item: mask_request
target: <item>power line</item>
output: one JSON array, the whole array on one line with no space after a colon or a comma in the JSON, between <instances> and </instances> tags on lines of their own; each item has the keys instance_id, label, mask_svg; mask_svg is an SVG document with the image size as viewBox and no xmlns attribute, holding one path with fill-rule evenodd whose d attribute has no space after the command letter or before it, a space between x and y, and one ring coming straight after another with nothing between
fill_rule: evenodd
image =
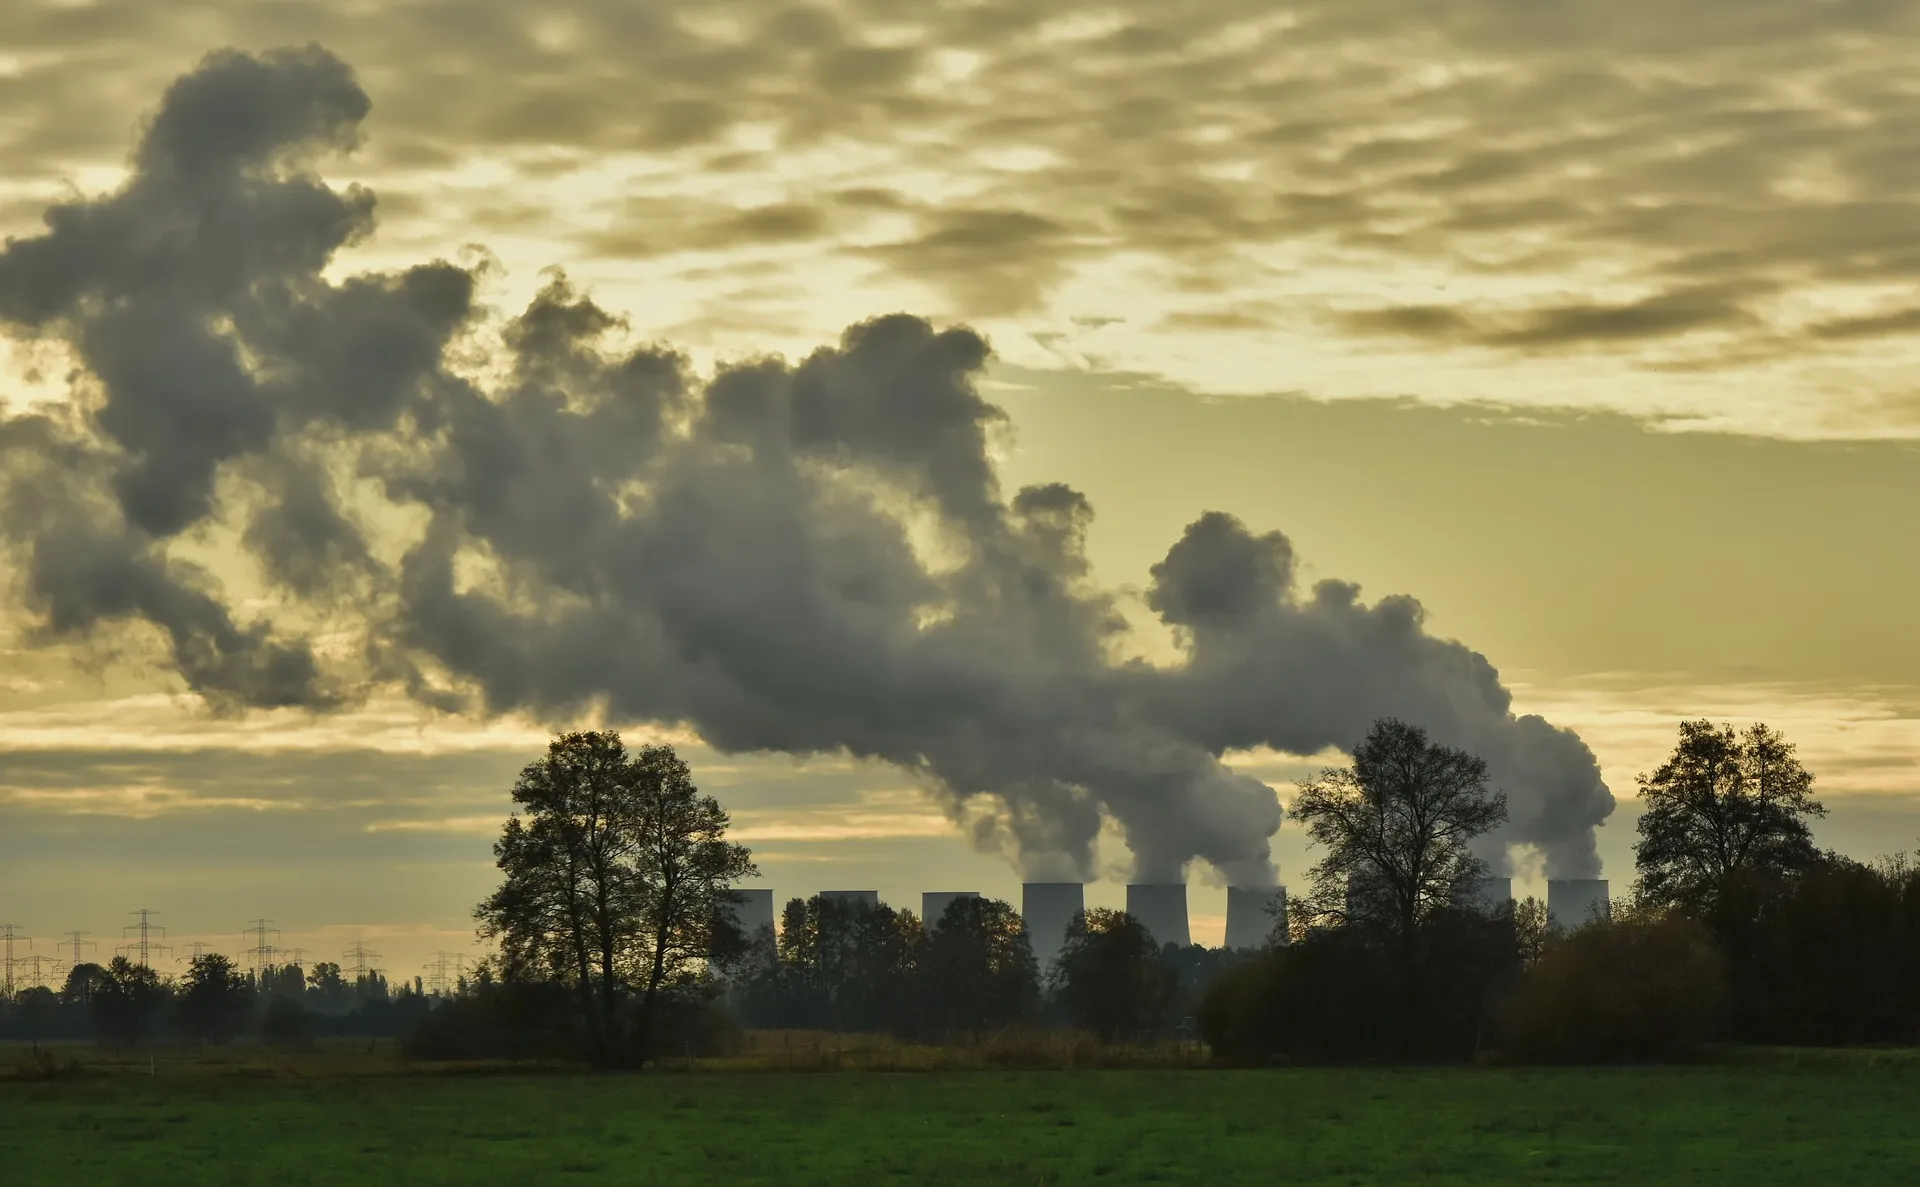
<instances>
[{"instance_id":1,"label":"power line","mask_svg":"<svg viewBox=\"0 0 1920 1187\"><path fill-rule=\"evenodd\" d=\"M136 964L151 969L151 956L154 951L171 952L172 947L154 942L154 934L165 937L166 928L151 923L150 917L161 912L144 909L138 909L128 913L139 916L139 923L123 927L123 937L129 932L134 932L135 936L129 943L121 945L116 951L136 957Z\"/></svg>"}]
</instances>

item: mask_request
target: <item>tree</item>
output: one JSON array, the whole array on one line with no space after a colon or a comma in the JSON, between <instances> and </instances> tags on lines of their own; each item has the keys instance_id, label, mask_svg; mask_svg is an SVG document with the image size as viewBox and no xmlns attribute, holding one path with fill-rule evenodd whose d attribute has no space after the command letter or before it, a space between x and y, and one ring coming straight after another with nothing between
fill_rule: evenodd
<instances>
[{"instance_id":1,"label":"tree","mask_svg":"<svg viewBox=\"0 0 1920 1187\"><path fill-rule=\"evenodd\" d=\"M59 1016L60 1004L58 996L45 986L33 986L23 990L17 995L14 1005L13 1015L20 1032L32 1042L35 1052L41 1039L51 1037Z\"/></svg>"},{"instance_id":2,"label":"tree","mask_svg":"<svg viewBox=\"0 0 1920 1187\"><path fill-rule=\"evenodd\" d=\"M1327 851L1310 872L1306 911L1313 916L1336 919L1390 935L1410 950L1416 931L1434 911L1452 906L1471 881L1488 873L1485 864L1472 853L1471 842L1507 819L1505 794L1488 792L1486 762L1465 751L1432 743L1424 730L1394 719L1381 719L1354 750L1351 767L1330 769L1302 784L1290 812L1306 829L1311 843Z\"/></svg>"},{"instance_id":3,"label":"tree","mask_svg":"<svg viewBox=\"0 0 1920 1187\"><path fill-rule=\"evenodd\" d=\"M817 895L808 900L792 899L785 908L779 942L781 973L779 981L780 1002L775 1012L789 1025L843 1031L893 1031L906 1021L908 998L925 938L919 921L911 911L897 911L887 905L830 899Z\"/></svg>"},{"instance_id":4,"label":"tree","mask_svg":"<svg viewBox=\"0 0 1920 1187\"><path fill-rule=\"evenodd\" d=\"M1644 805L1636 851L1639 895L1655 905L1711 912L1736 881L1781 879L1813 867L1820 859L1807 820L1825 814L1825 808L1812 797L1812 777L1795 759L1794 746L1760 722L1739 734L1731 727L1700 720L1681 722L1677 747L1663 766L1638 780Z\"/></svg>"},{"instance_id":5,"label":"tree","mask_svg":"<svg viewBox=\"0 0 1920 1187\"><path fill-rule=\"evenodd\" d=\"M183 1030L199 1042L226 1043L245 1028L252 1005L252 989L246 976L238 971L227 957L217 952L193 956L178 1002L178 1011Z\"/></svg>"},{"instance_id":6,"label":"tree","mask_svg":"<svg viewBox=\"0 0 1920 1187\"><path fill-rule=\"evenodd\" d=\"M693 966L717 947L716 937L731 926L731 883L756 873L746 848L724 840L729 818L714 798L700 794L671 746L649 746L630 754L616 732L567 733L551 742L546 758L523 769L511 793L518 812L508 820L494 851L504 882L476 911L482 936L499 941L508 978L552 979L571 986L593 1058L604 1062L641 1054L654 1041L653 1028L663 995L698 982Z\"/></svg>"},{"instance_id":7,"label":"tree","mask_svg":"<svg viewBox=\"0 0 1920 1187\"><path fill-rule=\"evenodd\" d=\"M1124 912L1097 908L1077 914L1067 928L1064 945L1052 971L1052 986L1058 1002L1073 1025L1089 1030L1105 1041L1162 1031L1177 988L1175 973L1161 960L1161 950L1141 921Z\"/></svg>"},{"instance_id":8,"label":"tree","mask_svg":"<svg viewBox=\"0 0 1920 1187\"><path fill-rule=\"evenodd\" d=\"M155 971L146 965L134 963L123 956L115 956L104 972L104 978L95 983L90 1003L96 1034L116 1046L136 1045L150 1035L154 1019L167 997L167 989Z\"/></svg>"},{"instance_id":9,"label":"tree","mask_svg":"<svg viewBox=\"0 0 1920 1187\"><path fill-rule=\"evenodd\" d=\"M920 963L920 1027L929 1037L942 1038L958 1034L977 1034L1012 1025L1029 1017L1037 1005L1039 973L1022 917L1009 904L996 899L969 897L954 899L928 930Z\"/></svg>"},{"instance_id":10,"label":"tree","mask_svg":"<svg viewBox=\"0 0 1920 1187\"><path fill-rule=\"evenodd\" d=\"M316 999L315 1005L318 1012L331 1015L345 1014L352 1006L353 987L345 981L340 966L334 962L319 962L306 974L306 992Z\"/></svg>"}]
</instances>

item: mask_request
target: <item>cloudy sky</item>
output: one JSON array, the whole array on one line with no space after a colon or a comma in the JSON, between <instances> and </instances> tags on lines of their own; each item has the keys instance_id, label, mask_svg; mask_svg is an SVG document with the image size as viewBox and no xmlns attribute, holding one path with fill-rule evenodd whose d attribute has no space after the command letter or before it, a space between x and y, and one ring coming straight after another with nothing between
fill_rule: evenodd
<instances>
[{"instance_id":1,"label":"cloudy sky","mask_svg":"<svg viewBox=\"0 0 1920 1187\"><path fill-rule=\"evenodd\" d=\"M865 885L912 906L925 888L1017 893L1009 836L961 793L1006 771L961 771L951 729L931 739L741 716L736 699L639 697L605 674L559 690L458 650L429 630L398 541L416 512L498 552L506 604L549 624L572 612L561 557L475 524L479 499L420 495L446 458L413 459L409 487L370 458L429 430L417 408L376 423L315 411L197 454L204 482L170 487L173 512L127 494L185 447L131 414L156 363L111 309L173 308L259 376L290 358L315 375L342 376L247 323L269 280L317 310L361 277L450 260L473 287L425 383L533 364L523 312L564 267L572 305L611 313L609 354L659 342L691 377L676 471L704 458L705 376L771 355L798 361L864 320L899 311L979 333L993 357L967 371L991 473L954 477L952 453L843 433L861 472L833 489L880 482L968 540L1043 541L1047 511L1013 493L1068 484L1090 505L1069 634L1109 609L1130 624L1119 651L1149 664L1205 648L1206 622L1173 610L1175 542L1208 509L1237 515L1250 539L1285 532L1301 622L1321 578L1420 600L1426 633L1484 655L1522 713L1577 731L1619 803L1596 843L1616 886L1630 876L1634 775L1656 765L1681 715L1771 722L1797 740L1831 808L1821 841L1867 856L1920 838L1920 634L1911 625L1920 517L1919 226L1920 10L1882 0L1761 0L1736 6L1523 0L1129 3L599 3L15 0L0 13L0 289L0 397L14 426L12 502L109 509L113 541L190 591L219 587L217 630L285 647L199 665L151 602L74 601L50 590L51 520L12 532L0 683L0 915L42 939L81 927L108 949L131 907L159 908L177 938L224 942L262 914L318 959L364 937L403 975L438 947L464 951L510 779L555 727L626 706L631 736L674 739L734 814L778 896ZM319 248L313 277L250 263L246 311L207 289L208 268L130 279L72 243L138 253L108 232L191 211L205 237L223 210L188 182L200 129L232 126L234 95L251 111L297 110L261 176L316 179L347 228ZM1280 791L1313 762L1265 743L1316 734L1280 724L1209 736L1084 657L1047 651L1046 672L1100 689L1102 711L1224 755L1229 772L1179 768L1223 804L1253 775ZM296 508L296 478L376 473L401 511L337 497L367 548L289 556L264 540ZM313 45L224 90L157 120L167 89L214 51ZM281 696L296 638L326 666L342 615L370 660L348 696ZM1110 820L1098 841L1092 902L1117 902L1129 857ZM1010 656L1046 635L1040 609L993 604L1037 633L994 636ZM1195 935L1217 935L1223 891L1194 890ZM1273 842L1283 881L1308 857L1285 824ZM952 580L959 622L987 604ZM755 676L756 699L810 694ZM346 593L327 575L358 563L365 580ZM1219 635L1217 654L1273 635Z\"/></svg>"}]
</instances>

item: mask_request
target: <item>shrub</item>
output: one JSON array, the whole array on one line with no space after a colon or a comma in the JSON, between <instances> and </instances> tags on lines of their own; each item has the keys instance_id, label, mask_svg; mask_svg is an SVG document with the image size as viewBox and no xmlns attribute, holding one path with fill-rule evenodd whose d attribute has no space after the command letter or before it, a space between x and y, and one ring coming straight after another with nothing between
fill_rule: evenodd
<instances>
[{"instance_id":1,"label":"shrub","mask_svg":"<svg viewBox=\"0 0 1920 1187\"><path fill-rule=\"evenodd\" d=\"M1692 1055L1714 1032L1728 1000L1723 962L1708 933L1698 922L1680 917L1653 918L1629 916L1594 923L1549 942L1510 1000L1504 1017L1503 1048L1508 1057L1538 1062L1602 1062L1674 1060Z\"/></svg>"}]
</instances>

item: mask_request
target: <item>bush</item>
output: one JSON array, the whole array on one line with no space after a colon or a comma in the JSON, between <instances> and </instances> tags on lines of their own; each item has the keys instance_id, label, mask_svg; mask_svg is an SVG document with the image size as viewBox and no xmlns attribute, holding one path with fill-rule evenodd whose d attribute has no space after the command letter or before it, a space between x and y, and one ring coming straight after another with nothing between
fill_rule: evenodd
<instances>
[{"instance_id":1,"label":"bush","mask_svg":"<svg viewBox=\"0 0 1920 1187\"><path fill-rule=\"evenodd\" d=\"M1203 996L1200 1013L1202 1034L1217 1058L1237 1064L1387 1060L1466 1060L1476 1055L1494 1000L1518 977L1519 956L1511 917L1489 919L1462 912L1442 912L1424 922L1411 947L1358 926L1311 930L1292 946L1274 950L1221 975Z\"/></svg>"},{"instance_id":2,"label":"bush","mask_svg":"<svg viewBox=\"0 0 1920 1187\"><path fill-rule=\"evenodd\" d=\"M1727 1001L1724 964L1707 930L1695 921L1680 917L1628 917L1594 923L1548 943L1508 1004L1503 1026L1503 1050L1510 1058L1542 1062L1608 1062L1677 1060L1690 1056L1713 1035Z\"/></svg>"}]
</instances>

